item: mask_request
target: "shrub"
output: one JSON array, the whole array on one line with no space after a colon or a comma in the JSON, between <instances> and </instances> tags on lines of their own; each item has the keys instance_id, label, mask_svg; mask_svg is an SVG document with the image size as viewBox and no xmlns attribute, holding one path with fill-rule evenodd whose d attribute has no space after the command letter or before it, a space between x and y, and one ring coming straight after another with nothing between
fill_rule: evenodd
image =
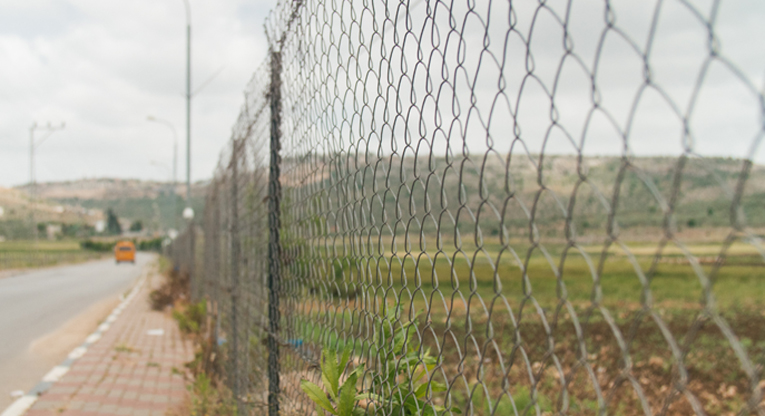
<instances>
[{"instance_id":1,"label":"shrub","mask_svg":"<svg viewBox=\"0 0 765 416\"><path fill-rule=\"evenodd\" d=\"M177 268L171 268L165 272L166 279L162 286L150 293L150 302L154 310L162 310L171 305L178 299L186 299L188 296L190 279L188 273L182 272Z\"/></svg>"},{"instance_id":2,"label":"shrub","mask_svg":"<svg viewBox=\"0 0 765 416\"><path fill-rule=\"evenodd\" d=\"M163 238L158 238L139 241L137 245L138 250L145 251L150 251L161 252L162 246Z\"/></svg>"},{"instance_id":3,"label":"shrub","mask_svg":"<svg viewBox=\"0 0 765 416\"><path fill-rule=\"evenodd\" d=\"M199 334L206 318L206 301L202 301L186 305L185 308L179 308L174 310L172 314L173 318L178 322L179 328L181 331L187 334Z\"/></svg>"},{"instance_id":4,"label":"shrub","mask_svg":"<svg viewBox=\"0 0 765 416\"><path fill-rule=\"evenodd\" d=\"M191 395L191 405L190 414L193 416L235 416L237 413L236 405L229 391L223 388L216 388L213 384L211 379L205 374L201 373L196 378L193 384L189 388Z\"/></svg>"},{"instance_id":5,"label":"shrub","mask_svg":"<svg viewBox=\"0 0 765 416\"><path fill-rule=\"evenodd\" d=\"M80 242L80 246L83 250L87 250L99 252L108 252L113 250L115 243L113 242L102 242L90 240L85 240Z\"/></svg>"}]
</instances>

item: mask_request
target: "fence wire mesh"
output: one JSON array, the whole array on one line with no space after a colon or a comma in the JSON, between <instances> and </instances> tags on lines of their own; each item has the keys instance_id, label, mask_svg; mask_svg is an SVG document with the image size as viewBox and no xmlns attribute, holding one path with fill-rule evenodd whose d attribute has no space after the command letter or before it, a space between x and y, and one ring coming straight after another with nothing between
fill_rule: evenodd
<instances>
[{"instance_id":1,"label":"fence wire mesh","mask_svg":"<svg viewBox=\"0 0 765 416\"><path fill-rule=\"evenodd\" d=\"M196 264L193 279L196 296L210 300L226 378L242 414L313 414L316 405L299 389L302 378L321 385L322 349L353 347L347 371L363 367L358 390L374 394L355 403L364 414L406 415L419 414L590 414L647 415L764 414L762 370L765 359L765 320L762 284L765 168L755 163L763 134L762 49L736 44L749 35L736 30L742 10L726 2L506 1L297 1L280 3L265 24L271 55L248 83L241 113L210 185L194 256L187 255L185 238L173 244L178 262Z\"/></svg>"}]
</instances>

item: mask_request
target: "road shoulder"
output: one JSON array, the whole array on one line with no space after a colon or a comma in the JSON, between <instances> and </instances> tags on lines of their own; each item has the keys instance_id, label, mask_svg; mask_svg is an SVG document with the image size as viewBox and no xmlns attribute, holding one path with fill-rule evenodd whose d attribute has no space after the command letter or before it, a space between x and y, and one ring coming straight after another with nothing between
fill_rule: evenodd
<instances>
[{"instance_id":1,"label":"road shoulder","mask_svg":"<svg viewBox=\"0 0 765 416\"><path fill-rule=\"evenodd\" d=\"M164 313L151 310L147 297L152 289L160 284L162 278L155 271L143 279L95 332L88 337L83 345L74 349L66 361L49 372L41 383L27 395L18 400L0 416L78 415L84 412L96 412L110 414L161 415L169 408L184 399L186 393L184 380L178 369L193 358L193 345L182 337L174 320Z\"/></svg>"}]
</instances>

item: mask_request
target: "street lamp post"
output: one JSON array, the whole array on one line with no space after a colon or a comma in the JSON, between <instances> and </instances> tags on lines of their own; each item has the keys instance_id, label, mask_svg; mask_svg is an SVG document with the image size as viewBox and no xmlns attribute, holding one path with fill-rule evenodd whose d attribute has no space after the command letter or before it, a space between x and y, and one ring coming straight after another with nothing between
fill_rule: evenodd
<instances>
[{"instance_id":1,"label":"street lamp post","mask_svg":"<svg viewBox=\"0 0 765 416\"><path fill-rule=\"evenodd\" d=\"M190 210L191 184L191 165L190 161L191 157L191 140L190 136L191 120L191 115L190 111L191 107L191 99L192 95L191 90L191 13L189 0L184 0L184 3L186 11L186 19L187 23L186 28L186 41L187 39L186 50L187 61L186 70L186 128L187 150L187 155L186 190L186 208Z\"/></svg>"},{"instance_id":2,"label":"street lamp post","mask_svg":"<svg viewBox=\"0 0 765 416\"><path fill-rule=\"evenodd\" d=\"M184 0L186 12L186 37L187 41L186 50L187 54L186 77L186 128L187 150L187 158L186 165L187 169L186 176L186 206L183 211L183 217L188 220L187 230L188 236L188 246L189 274L192 285L192 297L195 293L194 276L194 253L195 249L194 242L193 217L194 215L191 206L191 140L190 136L191 122L191 99L192 95L191 88L191 13L189 0Z\"/></svg>"},{"instance_id":3,"label":"street lamp post","mask_svg":"<svg viewBox=\"0 0 765 416\"><path fill-rule=\"evenodd\" d=\"M30 203L31 207L30 212L30 219L33 237L35 242L38 240L38 232L35 217L35 205L36 189L35 166L34 160L36 147L40 146L48 137L56 131L64 129L65 123L62 122L60 126L52 126L50 122L43 126L34 122L30 128ZM37 142L35 142L35 131L37 130L46 131L48 134L44 136Z\"/></svg>"}]
</instances>

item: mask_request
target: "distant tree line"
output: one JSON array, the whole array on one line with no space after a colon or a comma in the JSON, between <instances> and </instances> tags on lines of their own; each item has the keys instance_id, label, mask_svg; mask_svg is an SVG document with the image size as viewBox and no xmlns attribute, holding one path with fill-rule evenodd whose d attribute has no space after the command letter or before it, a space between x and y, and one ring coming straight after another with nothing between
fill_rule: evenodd
<instances>
[{"instance_id":1,"label":"distant tree line","mask_svg":"<svg viewBox=\"0 0 765 416\"><path fill-rule=\"evenodd\" d=\"M101 252L108 252L113 250L117 241L97 241L89 239L80 242L80 247L85 250ZM135 245L137 250L142 251L152 251L159 252L162 248L163 237L144 240L131 240Z\"/></svg>"},{"instance_id":2,"label":"distant tree line","mask_svg":"<svg viewBox=\"0 0 765 416\"><path fill-rule=\"evenodd\" d=\"M95 228L85 223L70 223L48 222L41 222L36 224L39 236L45 236L48 225L58 225L61 227L60 238L86 238L95 235ZM29 225L29 221L21 219L9 219L11 220L0 221L0 235L9 240L31 239L33 235Z\"/></svg>"},{"instance_id":3,"label":"distant tree line","mask_svg":"<svg viewBox=\"0 0 765 416\"><path fill-rule=\"evenodd\" d=\"M112 208L108 208L107 213L107 218L106 231L105 229L107 235L121 235L123 232L122 228L120 224L118 216ZM131 224L128 231L135 232L139 232L144 229L142 220L134 220Z\"/></svg>"}]
</instances>

